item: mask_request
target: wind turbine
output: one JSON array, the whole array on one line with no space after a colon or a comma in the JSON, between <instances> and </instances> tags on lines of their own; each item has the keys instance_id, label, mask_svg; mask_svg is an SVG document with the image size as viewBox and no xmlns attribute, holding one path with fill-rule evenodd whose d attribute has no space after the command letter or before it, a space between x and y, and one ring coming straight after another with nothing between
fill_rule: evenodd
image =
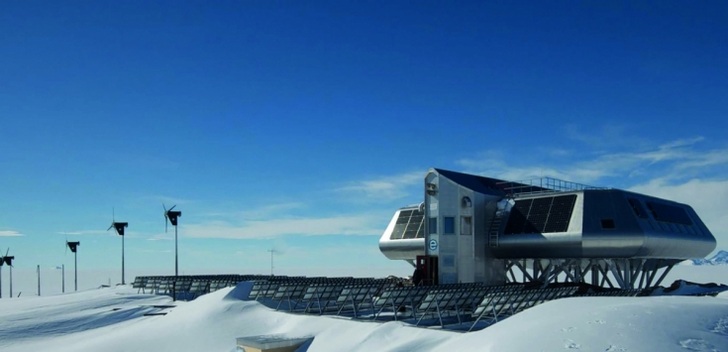
<instances>
[{"instance_id":1,"label":"wind turbine","mask_svg":"<svg viewBox=\"0 0 728 352\"><path fill-rule=\"evenodd\" d=\"M12 267L13 269L12 261L14 258L14 256L8 256L9 251L9 247L6 252L5 256L1 257L0 260L0 298L2 298L2 293L1 295L2 290L1 279L1 269L3 264L7 264L10 268L9 269L9 279L10 277L9 294L9 295L11 299L13 295L12 286Z\"/></svg>"},{"instance_id":2,"label":"wind turbine","mask_svg":"<svg viewBox=\"0 0 728 352\"><path fill-rule=\"evenodd\" d=\"M80 242L78 241L72 242L66 241L66 244L69 249L74 253L74 286L76 292L77 290L77 248L80 244Z\"/></svg>"},{"instance_id":3,"label":"wind turbine","mask_svg":"<svg viewBox=\"0 0 728 352\"><path fill-rule=\"evenodd\" d=\"M124 271L125 273L124 266L124 236L125 228L128 227L128 222L115 222L113 212L112 210L112 222L110 226L107 231L114 228L118 235L122 236L122 258L121 277L122 281L121 284L123 285L125 284Z\"/></svg>"},{"instance_id":4,"label":"wind turbine","mask_svg":"<svg viewBox=\"0 0 728 352\"><path fill-rule=\"evenodd\" d=\"M175 205L170 208L171 209L166 209L166 207L163 203L164 214L165 220L165 234L167 231L168 222L169 224L170 222L175 229L175 276L178 276L178 218L181 217L181 211L176 211L172 210L177 206Z\"/></svg>"},{"instance_id":5,"label":"wind turbine","mask_svg":"<svg viewBox=\"0 0 728 352\"><path fill-rule=\"evenodd\" d=\"M2 267L4 264L4 257L0 257L0 298L2 298ZM9 247L8 250L9 252ZM6 254L7 256L7 251Z\"/></svg>"}]
</instances>

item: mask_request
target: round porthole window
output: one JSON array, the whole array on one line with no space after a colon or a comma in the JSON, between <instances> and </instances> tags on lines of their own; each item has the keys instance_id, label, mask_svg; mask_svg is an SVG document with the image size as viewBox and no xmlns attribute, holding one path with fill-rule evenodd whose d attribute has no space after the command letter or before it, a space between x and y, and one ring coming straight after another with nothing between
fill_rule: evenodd
<instances>
[{"instance_id":1,"label":"round porthole window","mask_svg":"<svg viewBox=\"0 0 728 352\"><path fill-rule=\"evenodd\" d=\"M462 198L461 202L461 206L465 208L468 208L472 206L472 203L470 198L466 196Z\"/></svg>"}]
</instances>

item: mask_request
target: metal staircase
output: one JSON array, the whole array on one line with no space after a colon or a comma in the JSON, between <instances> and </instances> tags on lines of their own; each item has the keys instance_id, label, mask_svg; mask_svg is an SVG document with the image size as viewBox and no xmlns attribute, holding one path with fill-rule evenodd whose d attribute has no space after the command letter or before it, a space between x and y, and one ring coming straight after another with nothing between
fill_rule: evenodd
<instances>
[{"instance_id":1,"label":"metal staircase","mask_svg":"<svg viewBox=\"0 0 728 352\"><path fill-rule=\"evenodd\" d=\"M488 232L489 244L490 247L498 247L498 243L501 225L503 221L507 218L508 213L504 211L500 210L496 210L493 219L490 224Z\"/></svg>"},{"instance_id":2,"label":"metal staircase","mask_svg":"<svg viewBox=\"0 0 728 352\"><path fill-rule=\"evenodd\" d=\"M496 209L493 214L492 220L489 226L488 231L488 241L490 247L499 247L499 237L503 222L509 218L510 210L513 203L513 195L508 195L500 201L510 202L510 205L507 204L503 206L496 206Z\"/></svg>"}]
</instances>

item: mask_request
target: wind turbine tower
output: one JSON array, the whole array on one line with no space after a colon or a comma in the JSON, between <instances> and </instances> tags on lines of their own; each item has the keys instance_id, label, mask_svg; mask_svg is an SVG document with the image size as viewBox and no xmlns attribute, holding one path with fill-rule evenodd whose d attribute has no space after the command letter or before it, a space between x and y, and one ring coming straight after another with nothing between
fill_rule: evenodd
<instances>
[{"instance_id":1,"label":"wind turbine tower","mask_svg":"<svg viewBox=\"0 0 728 352\"><path fill-rule=\"evenodd\" d=\"M68 247L74 254L74 286L76 292L77 290L77 250L80 243L79 241L73 242L66 241L66 243Z\"/></svg>"},{"instance_id":2,"label":"wind turbine tower","mask_svg":"<svg viewBox=\"0 0 728 352\"><path fill-rule=\"evenodd\" d=\"M112 216L112 222L110 226L107 231L114 228L118 235L120 235L122 239L122 245L121 268L121 277L122 281L121 284L124 285L125 283L125 279L124 272L125 274L124 263L124 236L125 230L128 226L128 222L118 222L114 221Z\"/></svg>"},{"instance_id":3,"label":"wind turbine tower","mask_svg":"<svg viewBox=\"0 0 728 352\"><path fill-rule=\"evenodd\" d=\"M9 267L9 296L11 299L13 295L12 282L12 271L13 267L12 262L14 258L14 256L8 256L9 251L9 247L6 252L5 256L1 257L0 258L0 298L2 298L2 293L1 276L2 278L1 269L3 264L7 264Z\"/></svg>"},{"instance_id":4,"label":"wind turbine tower","mask_svg":"<svg viewBox=\"0 0 728 352\"><path fill-rule=\"evenodd\" d=\"M177 206L175 205L170 208L171 209L166 209L166 206L163 204L165 220L165 233L167 230L167 224L170 223L174 226L175 230L175 276L178 276L178 218L181 217L181 211L176 211L172 210Z\"/></svg>"}]
</instances>

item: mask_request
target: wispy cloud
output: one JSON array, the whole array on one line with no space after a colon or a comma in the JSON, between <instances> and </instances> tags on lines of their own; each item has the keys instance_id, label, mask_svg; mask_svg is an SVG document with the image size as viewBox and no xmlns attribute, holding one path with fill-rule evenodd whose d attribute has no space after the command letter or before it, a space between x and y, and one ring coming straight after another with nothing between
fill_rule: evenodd
<instances>
[{"instance_id":1,"label":"wispy cloud","mask_svg":"<svg viewBox=\"0 0 728 352\"><path fill-rule=\"evenodd\" d=\"M165 253L170 253L174 252L170 249L164 250L156 250L144 248L135 248L136 251L140 253L152 254Z\"/></svg>"},{"instance_id":2,"label":"wispy cloud","mask_svg":"<svg viewBox=\"0 0 728 352\"><path fill-rule=\"evenodd\" d=\"M66 231L58 232L58 234L63 235L77 236L94 235L99 235L108 234L108 232L103 230L78 230L76 231Z\"/></svg>"},{"instance_id":3,"label":"wispy cloud","mask_svg":"<svg viewBox=\"0 0 728 352\"><path fill-rule=\"evenodd\" d=\"M728 147L706 148L707 141L700 136L648 144L644 139L631 148L624 148L621 142L614 145L601 141L598 146L563 152L568 158L553 158L547 146L540 152L518 157L508 156L502 151L489 151L472 158L462 159L455 162L468 172L511 180L522 180L535 177L549 176L571 181L595 185L622 188L691 205L719 241L719 247L728 240L728 219L725 215L728 211L728 205L724 202L728 197ZM588 135L579 135L585 140L590 140Z\"/></svg>"},{"instance_id":4,"label":"wispy cloud","mask_svg":"<svg viewBox=\"0 0 728 352\"><path fill-rule=\"evenodd\" d=\"M17 231L9 230L0 230L0 237L20 237L25 236L25 235Z\"/></svg>"},{"instance_id":5,"label":"wispy cloud","mask_svg":"<svg viewBox=\"0 0 728 352\"><path fill-rule=\"evenodd\" d=\"M257 207L255 209L247 210L239 212L239 215L244 219L254 220L257 219L264 219L277 216L296 210L306 209L307 207L304 203L300 202L282 202L284 203L269 204Z\"/></svg>"},{"instance_id":6,"label":"wispy cloud","mask_svg":"<svg viewBox=\"0 0 728 352\"><path fill-rule=\"evenodd\" d=\"M385 201L397 200L405 197L411 195L412 188L421 186L426 172L426 170L420 170L394 175L383 176L371 179L355 181L336 189L337 192L343 193L365 198L370 200Z\"/></svg>"},{"instance_id":7,"label":"wispy cloud","mask_svg":"<svg viewBox=\"0 0 728 352\"><path fill-rule=\"evenodd\" d=\"M380 235L382 230L381 224L386 221L386 215L384 218L378 215L359 214L343 216L286 218L248 221L240 224L221 221L186 225L182 230L181 234L187 237L202 238L254 239L265 239L288 235L316 236L321 235L352 235L357 236Z\"/></svg>"},{"instance_id":8,"label":"wispy cloud","mask_svg":"<svg viewBox=\"0 0 728 352\"><path fill-rule=\"evenodd\" d=\"M161 233L159 234L155 234L147 238L146 240L151 241L170 241L174 239L174 234L165 233Z\"/></svg>"},{"instance_id":9,"label":"wispy cloud","mask_svg":"<svg viewBox=\"0 0 728 352\"><path fill-rule=\"evenodd\" d=\"M570 158L548 158L541 156L549 162L540 162L535 165L522 166L518 158L505 159L501 154L491 152L479 155L478 157L458 160L457 163L473 172L513 180L547 176L585 183L597 182L606 178L634 178L637 183L643 179L658 176L663 179L678 180L687 180L698 170L704 174L707 167L728 167L728 148L708 150L701 149L698 144L703 141L703 137L680 139L638 150L601 151L583 150L578 153L569 153L574 156ZM538 154L524 159L528 161L539 160Z\"/></svg>"},{"instance_id":10,"label":"wispy cloud","mask_svg":"<svg viewBox=\"0 0 728 352\"><path fill-rule=\"evenodd\" d=\"M692 179L683 183L673 183L669 180L662 178L656 178L648 182L630 187L629 190L659 197L673 200L687 204L693 207L696 212L716 237L723 237L728 241L728 217L725 215L728 207L725 202L728 197L728 179L718 180L710 180ZM725 241L721 244L725 246Z\"/></svg>"},{"instance_id":11,"label":"wispy cloud","mask_svg":"<svg viewBox=\"0 0 728 352\"><path fill-rule=\"evenodd\" d=\"M154 199L165 205L168 208L177 205L183 205L193 203L194 201L187 199L162 195L157 195L159 196L154 197ZM153 197L148 197L151 198ZM161 205L160 208L161 210Z\"/></svg>"},{"instance_id":12,"label":"wispy cloud","mask_svg":"<svg viewBox=\"0 0 728 352\"><path fill-rule=\"evenodd\" d=\"M635 134L635 131L642 131L642 129L631 125L610 121L595 126L593 125L583 126L575 124L567 124L561 127L560 131L567 140L574 141L591 150L607 150L615 148L640 148L646 145L650 145L652 143L641 135Z\"/></svg>"}]
</instances>

